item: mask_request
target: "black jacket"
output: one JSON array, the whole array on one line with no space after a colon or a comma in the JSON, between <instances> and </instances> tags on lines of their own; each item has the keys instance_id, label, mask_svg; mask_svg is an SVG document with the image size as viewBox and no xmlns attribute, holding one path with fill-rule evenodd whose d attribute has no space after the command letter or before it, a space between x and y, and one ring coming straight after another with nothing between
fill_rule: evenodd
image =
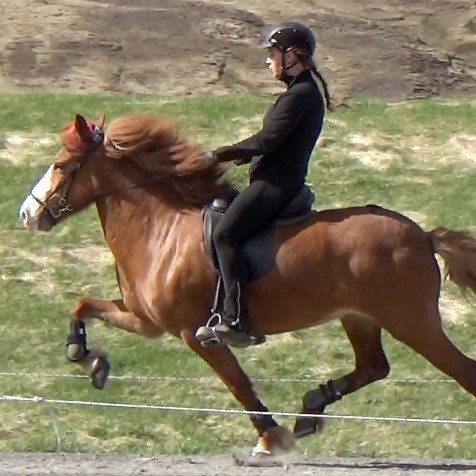
<instances>
[{"instance_id":1,"label":"black jacket","mask_svg":"<svg viewBox=\"0 0 476 476\"><path fill-rule=\"evenodd\" d=\"M325 110L323 98L309 70L305 70L289 84L287 91L280 95L273 107L269 109L264 119L262 129L254 135L233 145L218 148L214 151L219 161L224 162L234 160L240 163L251 163L250 170L250 181L259 179L273 183L282 187L298 190L305 182L310 156L321 131Z\"/></svg>"}]
</instances>

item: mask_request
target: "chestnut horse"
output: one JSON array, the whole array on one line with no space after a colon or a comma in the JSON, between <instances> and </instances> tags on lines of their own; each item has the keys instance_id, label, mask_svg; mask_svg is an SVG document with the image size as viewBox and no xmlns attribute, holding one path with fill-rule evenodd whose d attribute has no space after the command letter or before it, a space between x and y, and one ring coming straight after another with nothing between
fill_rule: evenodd
<instances>
[{"instance_id":1,"label":"chestnut horse","mask_svg":"<svg viewBox=\"0 0 476 476\"><path fill-rule=\"evenodd\" d=\"M203 348L195 338L196 329L207 322L215 291L217 275L204 246L201 209L214 197L230 189L231 185L222 179L223 166L203 164L199 147L190 145L163 117L133 115L114 119L104 135L104 117L94 124L77 115L74 122L61 131L62 147L54 161L21 206L20 215L26 227L32 230L49 231L59 223L95 202L108 246L116 261L117 279L122 298L110 301L83 297L76 302L71 311L71 332L68 338L68 358L83 365L97 388L102 388L107 378L108 364L106 356L86 347L85 321L95 318L116 327L148 337L158 337L167 332L179 338L209 364L244 408L251 413L251 420L259 435L256 452L268 452L291 449L295 438L315 432L325 407L338 399L388 375L390 368L381 343L382 328L411 348L476 396L476 362L459 351L443 332L438 305L441 279L435 253L443 256L449 278L464 291L476 292L476 239L463 232L440 228L426 233L410 219L395 212L372 205L315 212L298 224L275 227L276 258L270 273L247 284L243 298L252 321L252 333L259 336L288 332L313 326L335 319L340 319L355 354L355 370L340 378L330 381L304 395L302 412L316 417L303 416L297 419L293 433L278 425L257 396L250 381L229 347Z\"/></svg>"}]
</instances>

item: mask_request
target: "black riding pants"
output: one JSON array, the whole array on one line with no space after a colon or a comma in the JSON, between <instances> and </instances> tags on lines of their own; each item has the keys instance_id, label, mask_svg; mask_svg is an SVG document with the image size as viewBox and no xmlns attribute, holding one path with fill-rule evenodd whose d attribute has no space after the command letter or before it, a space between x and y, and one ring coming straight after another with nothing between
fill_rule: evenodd
<instances>
[{"instance_id":1,"label":"black riding pants","mask_svg":"<svg viewBox=\"0 0 476 476\"><path fill-rule=\"evenodd\" d=\"M242 284L247 281L247 267L241 252L241 247L245 241L272 223L280 214L300 189L283 187L261 180L255 180L237 196L218 223L213 234L213 240L223 281L225 293L224 306L224 314L232 319L243 316L240 310L240 292Z\"/></svg>"}]
</instances>

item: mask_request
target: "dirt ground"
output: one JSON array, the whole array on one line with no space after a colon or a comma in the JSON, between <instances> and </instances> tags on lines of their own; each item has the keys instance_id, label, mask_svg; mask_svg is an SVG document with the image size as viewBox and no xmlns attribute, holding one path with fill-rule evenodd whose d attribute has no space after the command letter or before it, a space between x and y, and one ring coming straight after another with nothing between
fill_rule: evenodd
<instances>
[{"instance_id":1,"label":"dirt ground","mask_svg":"<svg viewBox=\"0 0 476 476\"><path fill-rule=\"evenodd\" d=\"M419 476L453 476L457 475L476 476L476 462L451 462L409 461L391 462L386 460L329 458L320 459L292 458L269 460L252 459L238 455L232 456L217 456L165 457L86 455L70 454L17 454L0 454L0 476L30 475L87 476L150 476L154 475L167 476L234 476L238 475L249 476L296 476L315 475L338 476L374 476L378 474L384 476L405 476L414 471Z\"/></svg>"},{"instance_id":2,"label":"dirt ground","mask_svg":"<svg viewBox=\"0 0 476 476\"><path fill-rule=\"evenodd\" d=\"M476 93L476 10L473 0L321 0L131 0L7 0L0 4L0 91L49 90L96 92L113 91L128 94L158 94L177 95L201 93L215 94L249 92L276 93L282 88L264 67L264 55L255 45L264 26L289 19L305 22L315 30L319 46L316 58L331 87L332 95L337 99L362 95L395 100L423 97L472 95Z\"/></svg>"}]
</instances>

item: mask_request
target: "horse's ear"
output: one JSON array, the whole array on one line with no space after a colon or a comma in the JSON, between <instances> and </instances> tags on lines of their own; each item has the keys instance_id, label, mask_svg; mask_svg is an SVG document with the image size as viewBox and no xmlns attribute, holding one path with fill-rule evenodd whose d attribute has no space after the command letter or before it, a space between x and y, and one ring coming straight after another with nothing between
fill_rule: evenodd
<instances>
[{"instance_id":1,"label":"horse's ear","mask_svg":"<svg viewBox=\"0 0 476 476\"><path fill-rule=\"evenodd\" d=\"M105 119L105 114L104 114L96 121L96 125L102 130L104 129Z\"/></svg>"},{"instance_id":2,"label":"horse's ear","mask_svg":"<svg viewBox=\"0 0 476 476\"><path fill-rule=\"evenodd\" d=\"M74 127L77 133L82 140L87 141L89 138L91 133L84 117L78 114L75 116Z\"/></svg>"}]
</instances>

